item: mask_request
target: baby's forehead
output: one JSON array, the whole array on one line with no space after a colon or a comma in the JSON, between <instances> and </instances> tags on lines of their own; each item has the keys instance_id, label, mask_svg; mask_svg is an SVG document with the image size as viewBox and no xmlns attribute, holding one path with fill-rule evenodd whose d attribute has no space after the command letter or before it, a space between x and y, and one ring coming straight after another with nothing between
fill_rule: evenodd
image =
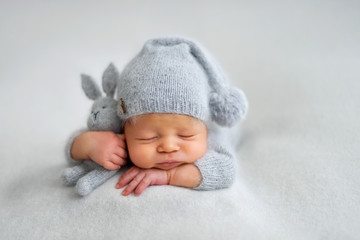
<instances>
[{"instance_id":1,"label":"baby's forehead","mask_svg":"<svg viewBox=\"0 0 360 240\"><path fill-rule=\"evenodd\" d=\"M165 128L169 126L176 126L179 128L190 128L198 126L207 126L202 121L194 117L188 115L172 113L152 113L150 114L145 114L139 115L132 117L126 121L127 124L132 125L151 126L155 126L159 128Z\"/></svg>"}]
</instances>

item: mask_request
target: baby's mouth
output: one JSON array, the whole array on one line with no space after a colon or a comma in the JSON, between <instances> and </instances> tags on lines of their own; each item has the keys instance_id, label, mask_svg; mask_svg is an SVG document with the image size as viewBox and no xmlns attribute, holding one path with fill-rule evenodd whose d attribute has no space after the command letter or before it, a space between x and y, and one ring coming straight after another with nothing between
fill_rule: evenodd
<instances>
[{"instance_id":1,"label":"baby's mouth","mask_svg":"<svg viewBox=\"0 0 360 240\"><path fill-rule=\"evenodd\" d=\"M178 161L170 160L168 161L164 161L160 163L158 163L159 166L163 168L169 169L173 168L182 164L182 162Z\"/></svg>"},{"instance_id":2,"label":"baby's mouth","mask_svg":"<svg viewBox=\"0 0 360 240\"><path fill-rule=\"evenodd\" d=\"M169 161L164 161L159 164L168 164L179 163L179 161L173 160L167 160Z\"/></svg>"}]
</instances>

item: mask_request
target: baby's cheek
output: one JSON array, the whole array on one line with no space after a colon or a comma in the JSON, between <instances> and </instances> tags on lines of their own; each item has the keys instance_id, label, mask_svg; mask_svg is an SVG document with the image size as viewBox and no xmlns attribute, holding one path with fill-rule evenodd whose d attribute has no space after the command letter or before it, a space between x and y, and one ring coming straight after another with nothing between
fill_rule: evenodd
<instances>
[{"instance_id":1,"label":"baby's cheek","mask_svg":"<svg viewBox=\"0 0 360 240\"><path fill-rule=\"evenodd\" d=\"M207 149L207 145L206 142L198 142L198 143L193 145L191 150L190 151L190 158L192 163L196 161L202 157L204 155L205 155Z\"/></svg>"},{"instance_id":2,"label":"baby's cheek","mask_svg":"<svg viewBox=\"0 0 360 240\"><path fill-rule=\"evenodd\" d=\"M153 164L151 158L151 153L145 148L141 148L141 147L139 148L130 148L128 149L131 161L138 167L143 168L152 168L153 166Z\"/></svg>"}]
</instances>

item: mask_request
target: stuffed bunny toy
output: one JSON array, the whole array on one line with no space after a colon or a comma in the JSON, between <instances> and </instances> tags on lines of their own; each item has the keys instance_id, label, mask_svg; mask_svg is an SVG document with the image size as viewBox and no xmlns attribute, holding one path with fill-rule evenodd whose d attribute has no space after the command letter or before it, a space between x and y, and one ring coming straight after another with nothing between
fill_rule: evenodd
<instances>
[{"instance_id":1,"label":"stuffed bunny toy","mask_svg":"<svg viewBox=\"0 0 360 240\"><path fill-rule=\"evenodd\" d=\"M110 64L104 72L102 80L102 86L106 96L103 98L98 86L90 76L82 74L81 76L82 82L82 87L86 95L89 99L94 100L92 107L90 117L89 115L87 123L89 131L111 131L116 133L120 133L121 121L117 115L117 101L113 98L115 93L116 85L119 77L119 73L113 64ZM95 189L117 173L118 170L108 170L94 162L90 160L86 160L73 167L67 168L63 171L62 176L63 183L66 185L75 185L76 192L81 196L85 196L91 193Z\"/></svg>"}]
</instances>

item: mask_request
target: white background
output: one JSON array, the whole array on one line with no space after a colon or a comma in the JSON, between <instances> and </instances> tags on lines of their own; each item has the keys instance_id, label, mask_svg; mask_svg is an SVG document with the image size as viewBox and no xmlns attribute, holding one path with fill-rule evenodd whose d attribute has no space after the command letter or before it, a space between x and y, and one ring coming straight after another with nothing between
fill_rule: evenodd
<instances>
[{"instance_id":1,"label":"white background","mask_svg":"<svg viewBox=\"0 0 360 240\"><path fill-rule=\"evenodd\" d=\"M55 239L64 236L80 237L127 236L151 239L187 236L196 239L243 238L248 239L356 239L360 237L359 213L360 191L360 137L360 5L357 1L118 1L0 1L0 162L0 239L24 237L36 239L40 237ZM140 50L146 39L162 36L184 36L198 40L215 55L234 83L247 94L250 105L249 117L243 124L241 149L239 148L239 178L232 188L214 193L200 193L181 189L152 187L140 198L124 198L113 188L114 178L87 198L79 200L72 195L72 189L63 187L58 177L65 164L63 147L70 133L85 124L91 103L82 92L80 85L80 73L90 74L100 82L103 70L111 61L120 69ZM178 220L160 221L169 210L176 215L177 210L185 214L183 226ZM161 210L158 197L165 191L169 192L165 199L179 201L177 206L161 200L169 209ZM110 216L119 213L122 217L117 218L119 227L109 227L107 220L116 225ZM85 214L83 208L92 207L104 216ZM139 214L125 214L129 208L139 210ZM182 197L191 199L190 206L180 201ZM85 228L66 227L66 222L75 227L79 224ZM128 226L139 226L134 234ZM99 202L108 193L111 199L103 199L103 206ZM158 206L152 213L148 206ZM167 234L168 229L177 232Z\"/></svg>"}]
</instances>

